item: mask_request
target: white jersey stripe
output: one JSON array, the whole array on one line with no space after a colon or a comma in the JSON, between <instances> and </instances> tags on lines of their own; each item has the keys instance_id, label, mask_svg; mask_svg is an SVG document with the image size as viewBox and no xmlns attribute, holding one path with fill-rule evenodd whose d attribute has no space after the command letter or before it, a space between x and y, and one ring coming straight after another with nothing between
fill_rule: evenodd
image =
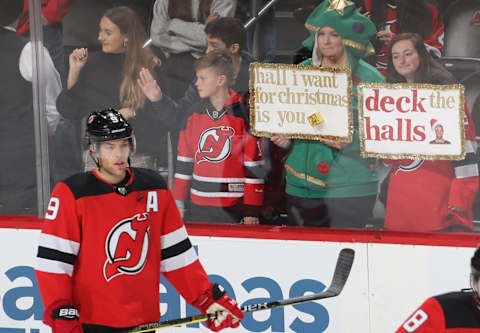
<instances>
[{"instance_id":1,"label":"white jersey stripe","mask_svg":"<svg viewBox=\"0 0 480 333\"><path fill-rule=\"evenodd\" d=\"M36 270L49 273L66 274L70 276L72 276L73 270L73 265L58 261L54 260L51 260L37 257L36 260Z\"/></svg>"},{"instance_id":2,"label":"white jersey stripe","mask_svg":"<svg viewBox=\"0 0 480 333\"><path fill-rule=\"evenodd\" d=\"M251 167L265 165L264 160L261 160L257 161L244 161L244 166Z\"/></svg>"},{"instance_id":3,"label":"white jersey stripe","mask_svg":"<svg viewBox=\"0 0 480 333\"><path fill-rule=\"evenodd\" d=\"M163 272L167 272L182 268L187 266L191 264L197 260L198 258L195 250L192 246L189 250L178 255L161 261L161 271Z\"/></svg>"},{"instance_id":4,"label":"white jersey stripe","mask_svg":"<svg viewBox=\"0 0 480 333\"><path fill-rule=\"evenodd\" d=\"M178 161L187 162L193 162L193 158L182 156L178 155L177 158Z\"/></svg>"},{"instance_id":5,"label":"white jersey stripe","mask_svg":"<svg viewBox=\"0 0 480 333\"><path fill-rule=\"evenodd\" d=\"M466 140L466 153L476 153L477 149L477 143L470 140Z\"/></svg>"},{"instance_id":6,"label":"white jersey stripe","mask_svg":"<svg viewBox=\"0 0 480 333\"><path fill-rule=\"evenodd\" d=\"M175 245L185 240L188 236L187 232L184 226L182 226L176 230L165 235L161 236L161 248L164 249Z\"/></svg>"},{"instance_id":7,"label":"white jersey stripe","mask_svg":"<svg viewBox=\"0 0 480 333\"><path fill-rule=\"evenodd\" d=\"M459 166L454 168L456 178L462 178L478 176L479 174L478 165L476 164L469 164L467 165Z\"/></svg>"},{"instance_id":8,"label":"white jersey stripe","mask_svg":"<svg viewBox=\"0 0 480 333\"><path fill-rule=\"evenodd\" d=\"M204 192L193 189L191 189L191 194L202 197L243 197L243 192Z\"/></svg>"},{"instance_id":9,"label":"white jersey stripe","mask_svg":"<svg viewBox=\"0 0 480 333\"><path fill-rule=\"evenodd\" d=\"M210 177L206 177L193 174L193 178L198 181L214 183L243 183L245 180L245 178L230 178Z\"/></svg>"},{"instance_id":10,"label":"white jersey stripe","mask_svg":"<svg viewBox=\"0 0 480 333\"><path fill-rule=\"evenodd\" d=\"M191 180L192 176L183 174L175 173L175 176L173 177L180 179L187 180Z\"/></svg>"},{"instance_id":11,"label":"white jersey stripe","mask_svg":"<svg viewBox=\"0 0 480 333\"><path fill-rule=\"evenodd\" d=\"M70 254L77 255L80 247L79 243L56 236L48 234L41 233L39 240L39 246L60 251L66 253Z\"/></svg>"},{"instance_id":12,"label":"white jersey stripe","mask_svg":"<svg viewBox=\"0 0 480 333\"><path fill-rule=\"evenodd\" d=\"M245 183L254 184L264 184L264 179L254 178L246 178L245 181Z\"/></svg>"}]
</instances>

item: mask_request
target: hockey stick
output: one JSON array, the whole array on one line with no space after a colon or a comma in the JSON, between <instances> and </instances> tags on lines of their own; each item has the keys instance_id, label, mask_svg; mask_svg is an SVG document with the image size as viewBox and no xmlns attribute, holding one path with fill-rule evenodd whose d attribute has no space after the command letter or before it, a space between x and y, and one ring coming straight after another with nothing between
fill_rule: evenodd
<instances>
[{"instance_id":1,"label":"hockey stick","mask_svg":"<svg viewBox=\"0 0 480 333\"><path fill-rule=\"evenodd\" d=\"M348 278L354 259L354 249L345 248L340 251L331 283L327 290L319 293L301 296L277 301L252 304L241 308L242 312L246 313L276 308L296 304L322 299L338 296L340 294L344 287ZM203 314L204 315L199 315L182 318L160 322L153 323L137 326L125 331L125 333L135 333L148 332L163 328L191 324L208 320L211 315Z\"/></svg>"}]
</instances>

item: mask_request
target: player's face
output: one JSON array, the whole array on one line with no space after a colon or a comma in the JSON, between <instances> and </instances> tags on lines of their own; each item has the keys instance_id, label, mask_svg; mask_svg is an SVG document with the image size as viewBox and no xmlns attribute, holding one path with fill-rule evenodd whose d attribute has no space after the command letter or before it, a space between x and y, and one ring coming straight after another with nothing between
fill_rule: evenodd
<instances>
[{"instance_id":1,"label":"player's face","mask_svg":"<svg viewBox=\"0 0 480 333\"><path fill-rule=\"evenodd\" d=\"M392 60L395 70L406 79L407 82L411 83L415 83L415 76L418 69L420 65L420 57L417 51L414 46L413 42L409 40L400 40L392 46Z\"/></svg>"},{"instance_id":2,"label":"player's face","mask_svg":"<svg viewBox=\"0 0 480 333\"><path fill-rule=\"evenodd\" d=\"M127 36L122 34L118 26L105 16L103 16L100 22L99 26L99 30L98 39L102 45L102 51L105 53L121 53L125 52L125 41L127 41Z\"/></svg>"},{"instance_id":3,"label":"player's face","mask_svg":"<svg viewBox=\"0 0 480 333\"><path fill-rule=\"evenodd\" d=\"M443 137L444 131L443 126L438 126L435 128L436 138L438 139L442 139Z\"/></svg>"},{"instance_id":4,"label":"player's face","mask_svg":"<svg viewBox=\"0 0 480 333\"><path fill-rule=\"evenodd\" d=\"M115 184L123 180L125 176L127 165L128 167L128 160L130 153L130 144L127 138L121 140L109 141L100 143L96 155L100 164L100 169L98 172L100 176L110 183Z\"/></svg>"},{"instance_id":5,"label":"player's face","mask_svg":"<svg viewBox=\"0 0 480 333\"><path fill-rule=\"evenodd\" d=\"M344 50L343 41L340 35L332 27L325 26L320 29L317 34L317 44L319 56L323 56L335 59L339 59L343 56Z\"/></svg>"},{"instance_id":6,"label":"player's face","mask_svg":"<svg viewBox=\"0 0 480 333\"><path fill-rule=\"evenodd\" d=\"M204 68L196 71L197 78L195 82L195 86L196 86L200 97L205 98L209 97L215 94L218 90L221 85L221 75L218 75L213 69L209 68Z\"/></svg>"},{"instance_id":7,"label":"player's face","mask_svg":"<svg viewBox=\"0 0 480 333\"><path fill-rule=\"evenodd\" d=\"M227 46L226 45L221 39L217 37L213 37L209 35L207 35L207 46L206 53L208 53L215 50L223 50L227 49Z\"/></svg>"}]
</instances>

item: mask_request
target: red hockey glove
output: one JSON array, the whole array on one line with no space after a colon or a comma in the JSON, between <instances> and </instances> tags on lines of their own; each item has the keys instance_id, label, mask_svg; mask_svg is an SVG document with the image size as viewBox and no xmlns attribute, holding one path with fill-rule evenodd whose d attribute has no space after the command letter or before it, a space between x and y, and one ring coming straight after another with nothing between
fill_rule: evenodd
<instances>
[{"instance_id":1,"label":"red hockey glove","mask_svg":"<svg viewBox=\"0 0 480 333\"><path fill-rule=\"evenodd\" d=\"M83 330L79 320L79 314L77 309L72 305L65 305L59 306L59 303L53 303L44 313L44 323L52 328L52 333L83 333Z\"/></svg>"},{"instance_id":2,"label":"red hockey glove","mask_svg":"<svg viewBox=\"0 0 480 333\"><path fill-rule=\"evenodd\" d=\"M240 320L244 318L244 314L238 307L237 302L226 295L224 289L217 284L215 284L196 300L192 305L198 308L203 314L212 314L212 317L206 321L206 324L209 329L216 332L228 327L235 328L240 325Z\"/></svg>"}]
</instances>

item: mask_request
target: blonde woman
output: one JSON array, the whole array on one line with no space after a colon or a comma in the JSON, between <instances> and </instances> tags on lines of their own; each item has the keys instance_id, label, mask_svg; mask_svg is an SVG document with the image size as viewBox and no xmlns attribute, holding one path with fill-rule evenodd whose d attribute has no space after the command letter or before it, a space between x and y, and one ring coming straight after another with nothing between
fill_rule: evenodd
<instances>
[{"instance_id":1,"label":"blonde woman","mask_svg":"<svg viewBox=\"0 0 480 333\"><path fill-rule=\"evenodd\" d=\"M271 137L272 142L278 146L289 150L285 166L288 220L290 225L332 227L339 228L364 227L371 216L376 197L378 178L375 161L361 158L358 125L354 123L353 141L347 144L325 139L320 140L290 139L278 136ZM369 39L376 33L372 22L357 11L354 2L329 0L321 3L310 15L305 24L311 35L303 42L304 46L313 49L312 57L301 64L329 68L349 68L352 73L352 103L353 119L357 118L357 103L356 90L359 82L383 82L383 77L379 72L363 60L374 52Z\"/></svg>"},{"instance_id":2,"label":"blonde woman","mask_svg":"<svg viewBox=\"0 0 480 333\"><path fill-rule=\"evenodd\" d=\"M158 160L159 156L165 156L166 140L165 134L167 130L153 118L151 103L137 83L141 68L147 68L159 80L159 61L148 48L143 46L147 38L143 25L134 11L127 7L121 6L108 9L100 20L98 39L101 44L101 51L89 53L88 49L84 48L75 49L69 56L69 70L67 80L67 86L61 93L57 100L57 106L60 112L64 117L80 121L92 111L108 108L117 108L122 115L137 128L137 153L133 158L132 163L136 166L154 168L164 164Z\"/></svg>"}]
</instances>

